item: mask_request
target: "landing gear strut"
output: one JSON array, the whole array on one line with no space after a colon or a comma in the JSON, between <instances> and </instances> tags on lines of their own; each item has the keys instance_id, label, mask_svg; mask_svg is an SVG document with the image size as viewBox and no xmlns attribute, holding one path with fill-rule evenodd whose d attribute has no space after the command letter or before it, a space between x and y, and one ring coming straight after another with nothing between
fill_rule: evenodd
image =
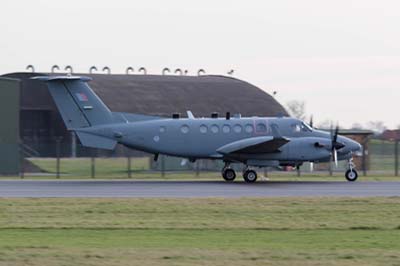
<instances>
[{"instance_id":1,"label":"landing gear strut","mask_svg":"<svg viewBox=\"0 0 400 266\"><path fill-rule=\"evenodd\" d=\"M235 177L236 179L236 174L234 170L230 168L229 162L228 164L227 162L222 170L222 176L224 179L224 180L229 182L234 181Z\"/></svg>"},{"instance_id":2,"label":"landing gear strut","mask_svg":"<svg viewBox=\"0 0 400 266\"><path fill-rule=\"evenodd\" d=\"M243 171L243 177L245 181L245 182L250 183L254 183L257 179L257 172L253 170L249 169L246 167Z\"/></svg>"},{"instance_id":3,"label":"landing gear strut","mask_svg":"<svg viewBox=\"0 0 400 266\"><path fill-rule=\"evenodd\" d=\"M346 171L345 176L347 180L347 181L352 182L356 181L358 177L358 173L357 172L354 168L355 166L353 162L353 158L350 158L348 162L348 168L350 168Z\"/></svg>"}]
</instances>

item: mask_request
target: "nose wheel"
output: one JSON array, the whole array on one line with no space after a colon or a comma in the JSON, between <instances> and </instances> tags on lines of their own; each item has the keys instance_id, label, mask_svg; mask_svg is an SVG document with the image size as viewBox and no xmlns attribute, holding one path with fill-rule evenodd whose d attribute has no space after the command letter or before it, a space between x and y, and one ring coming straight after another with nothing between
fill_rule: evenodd
<instances>
[{"instance_id":1,"label":"nose wheel","mask_svg":"<svg viewBox=\"0 0 400 266\"><path fill-rule=\"evenodd\" d=\"M345 176L347 180L347 181L352 182L356 181L358 177L358 173L354 168L355 166L353 162L353 161L352 157L348 162L348 167L350 168L346 171Z\"/></svg>"}]
</instances>

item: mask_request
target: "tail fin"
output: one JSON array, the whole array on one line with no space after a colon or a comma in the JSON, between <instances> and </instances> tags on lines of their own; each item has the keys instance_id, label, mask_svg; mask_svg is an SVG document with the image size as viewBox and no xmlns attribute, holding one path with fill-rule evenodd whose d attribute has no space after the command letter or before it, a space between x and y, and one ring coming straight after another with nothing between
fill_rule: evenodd
<instances>
[{"instance_id":1,"label":"tail fin","mask_svg":"<svg viewBox=\"0 0 400 266\"><path fill-rule=\"evenodd\" d=\"M76 129L84 127L89 127L99 125L108 124L113 122L113 118L112 114L108 108L86 83L92 79L86 77L68 76L44 76L42 77L34 77L33 79L46 81L47 85L56 105L59 110L67 129Z\"/></svg>"}]
</instances>

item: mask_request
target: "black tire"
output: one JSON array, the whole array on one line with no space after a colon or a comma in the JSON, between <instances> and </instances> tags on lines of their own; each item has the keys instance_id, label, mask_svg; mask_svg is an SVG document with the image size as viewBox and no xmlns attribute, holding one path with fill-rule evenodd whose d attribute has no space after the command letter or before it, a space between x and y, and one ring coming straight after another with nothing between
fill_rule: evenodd
<instances>
[{"instance_id":1,"label":"black tire","mask_svg":"<svg viewBox=\"0 0 400 266\"><path fill-rule=\"evenodd\" d=\"M236 178L236 174L234 170L229 168L222 170L222 177L223 177L225 181L232 182Z\"/></svg>"},{"instance_id":2,"label":"black tire","mask_svg":"<svg viewBox=\"0 0 400 266\"><path fill-rule=\"evenodd\" d=\"M256 171L252 170L246 170L243 175L244 180L248 183L252 183L256 182L257 178L257 174Z\"/></svg>"},{"instance_id":3,"label":"black tire","mask_svg":"<svg viewBox=\"0 0 400 266\"><path fill-rule=\"evenodd\" d=\"M346 179L348 180L346 181L352 182L356 181L358 177L358 174L356 170L352 169L353 170L347 170L345 174Z\"/></svg>"}]
</instances>

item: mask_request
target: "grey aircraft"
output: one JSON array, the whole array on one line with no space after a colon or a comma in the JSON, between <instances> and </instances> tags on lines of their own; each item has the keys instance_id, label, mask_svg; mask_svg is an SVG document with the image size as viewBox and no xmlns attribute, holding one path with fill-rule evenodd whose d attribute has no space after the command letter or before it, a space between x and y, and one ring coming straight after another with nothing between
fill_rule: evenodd
<instances>
[{"instance_id":1,"label":"grey aircraft","mask_svg":"<svg viewBox=\"0 0 400 266\"><path fill-rule=\"evenodd\" d=\"M305 162L325 162L343 160L347 160L348 166L345 176L348 181L355 181L358 175L352 162L352 154L361 149L360 144L348 138L338 135L338 130L327 132L318 130L297 119L284 117L242 117L235 115L231 117L228 112L225 117L220 118L215 114L208 118L195 118L192 113L188 110L188 118L180 118L177 113L170 118L157 117L144 115L111 112L86 83L92 79L86 77L70 76L41 76L33 78L46 82L56 105L60 112L67 129L75 132L83 146L113 150L118 143L130 148L154 154L155 161L162 154L186 158L193 162L197 159L209 159L222 160L225 164L222 170L222 177L227 181L233 181L237 175L231 167L231 163L243 163L243 179L249 183L257 181L257 172L251 168L262 167L277 167L288 166L299 167Z\"/></svg>"}]
</instances>

